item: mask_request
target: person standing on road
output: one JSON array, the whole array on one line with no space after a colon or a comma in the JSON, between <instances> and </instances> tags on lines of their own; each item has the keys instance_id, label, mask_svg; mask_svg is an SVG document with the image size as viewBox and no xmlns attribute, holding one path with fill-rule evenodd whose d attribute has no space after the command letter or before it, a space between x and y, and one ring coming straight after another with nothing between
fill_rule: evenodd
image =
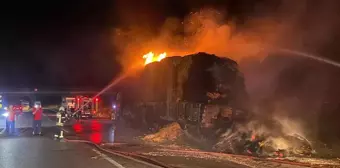
<instances>
[{"instance_id":1,"label":"person standing on road","mask_svg":"<svg viewBox=\"0 0 340 168\"><path fill-rule=\"evenodd\" d=\"M36 106L38 107L34 107L32 111L33 115L33 133L31 134L36 135L41 135L41 130L42 120L41 122L42 116L42 110L41 106Z\"/></svg>"},{"instance_id":2,"label":"person standing on road","mask_svg":"<svg viewBox=\"0 0 340 168\"><path fill-rule=\"evenodd\" d=\"M62 106L60 107L58 112L62 115L62 118L65 118L66 121L68 118L68 114L65 110L65 108L66 107Z\"/></svg>"},{"instance_id":3,"label":"person standing on road","mask_svg":"<svg viewBox=\"0 0 340 168\"><path fill-rule=\"evenodd\" d=\"M15 134L15 116L16 114L13 108L13 105L10 105L8 109L8 112L9 114L7 118L8 130L8 134L12 135Z\"/></svg>"},{"instance_id":4,"label":"person standing on road","mask_svg":"<svg viewBox=\"0 0 340 168\"><path fill-rule=\"evenodd\" d=\"M59 112L64 113L65 112L65 108L66 107L62 106L59 108Z\"/></svg>"}]
</instances>

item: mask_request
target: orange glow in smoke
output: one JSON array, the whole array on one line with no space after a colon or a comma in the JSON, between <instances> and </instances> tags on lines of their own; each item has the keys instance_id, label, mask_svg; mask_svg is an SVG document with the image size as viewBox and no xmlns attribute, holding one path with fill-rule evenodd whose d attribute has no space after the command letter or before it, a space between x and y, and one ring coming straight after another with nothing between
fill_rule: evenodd
<instances>
[{"instance_id":1,"label":"orange glow in smoke","mask_svg":"<svg viewBox=\"0 0 340 168\"><path fill-rule=\"evenodd\" d=\"M166 58L167 55L166 52L162 53L158 55L156 55L152 52L150 52L146 54L142 57L145 59L144 65L146 65L150 63L158 61L156 62L158 62L165 58Z\"/></svg>"}]
</instances>

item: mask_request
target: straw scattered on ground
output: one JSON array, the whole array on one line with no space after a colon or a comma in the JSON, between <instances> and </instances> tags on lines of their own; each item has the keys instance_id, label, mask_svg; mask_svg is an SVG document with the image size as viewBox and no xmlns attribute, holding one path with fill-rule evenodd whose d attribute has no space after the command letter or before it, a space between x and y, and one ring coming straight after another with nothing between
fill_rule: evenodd
<instances>
[{"instance_id":1,"label":"straw scattered on ground","mask_svg":"<svg viewBox=\"0 0 340 168\"><path fill-rule=\"evenodd\" d=\"M159 131L153 134L146 135L146 136L142 138L144 141L151 142L159 143L168 142L173 142L179 139L183 134L183 132L179 124L177 123L172 123L168 125L167 125L159 130Z\"/></svg>"}]
</instances>

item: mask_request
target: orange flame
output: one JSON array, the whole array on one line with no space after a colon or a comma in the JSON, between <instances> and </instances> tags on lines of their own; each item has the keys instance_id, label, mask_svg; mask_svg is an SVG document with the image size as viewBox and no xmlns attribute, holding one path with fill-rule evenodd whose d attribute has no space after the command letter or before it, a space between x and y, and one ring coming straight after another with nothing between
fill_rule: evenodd
<instances>
[{"instance_id":1,"label":"orange flame","mask_svg":"<svg viewBox=\"0 0 340 168\"><path fill-rule=\"evenodd\" d=\"M146 54L142 57L145 59L144 65L146 65L150 63L158 61L156 62L158 62L165 58L166 58L167 55L166 52L162 53L157 56L154 56L156 55L152 52L150 52Z\"/></svg>"}]
</instances>

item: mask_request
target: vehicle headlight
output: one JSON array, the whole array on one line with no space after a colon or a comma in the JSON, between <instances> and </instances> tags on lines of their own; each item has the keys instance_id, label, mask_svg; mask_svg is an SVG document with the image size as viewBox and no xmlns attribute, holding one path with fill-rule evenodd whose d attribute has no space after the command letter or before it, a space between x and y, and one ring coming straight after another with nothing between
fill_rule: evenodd
<instances>
[{"instance_id":1,"label":"vehicle headlight","mask_svg":"<svg viewBox=\"0 0 340 168\"><path fill-rule=\"evenodd\" d=\"M4 117L8 117L9 113L7 112L6 112L2 114Z\"/></svg>"}]
</instances>

